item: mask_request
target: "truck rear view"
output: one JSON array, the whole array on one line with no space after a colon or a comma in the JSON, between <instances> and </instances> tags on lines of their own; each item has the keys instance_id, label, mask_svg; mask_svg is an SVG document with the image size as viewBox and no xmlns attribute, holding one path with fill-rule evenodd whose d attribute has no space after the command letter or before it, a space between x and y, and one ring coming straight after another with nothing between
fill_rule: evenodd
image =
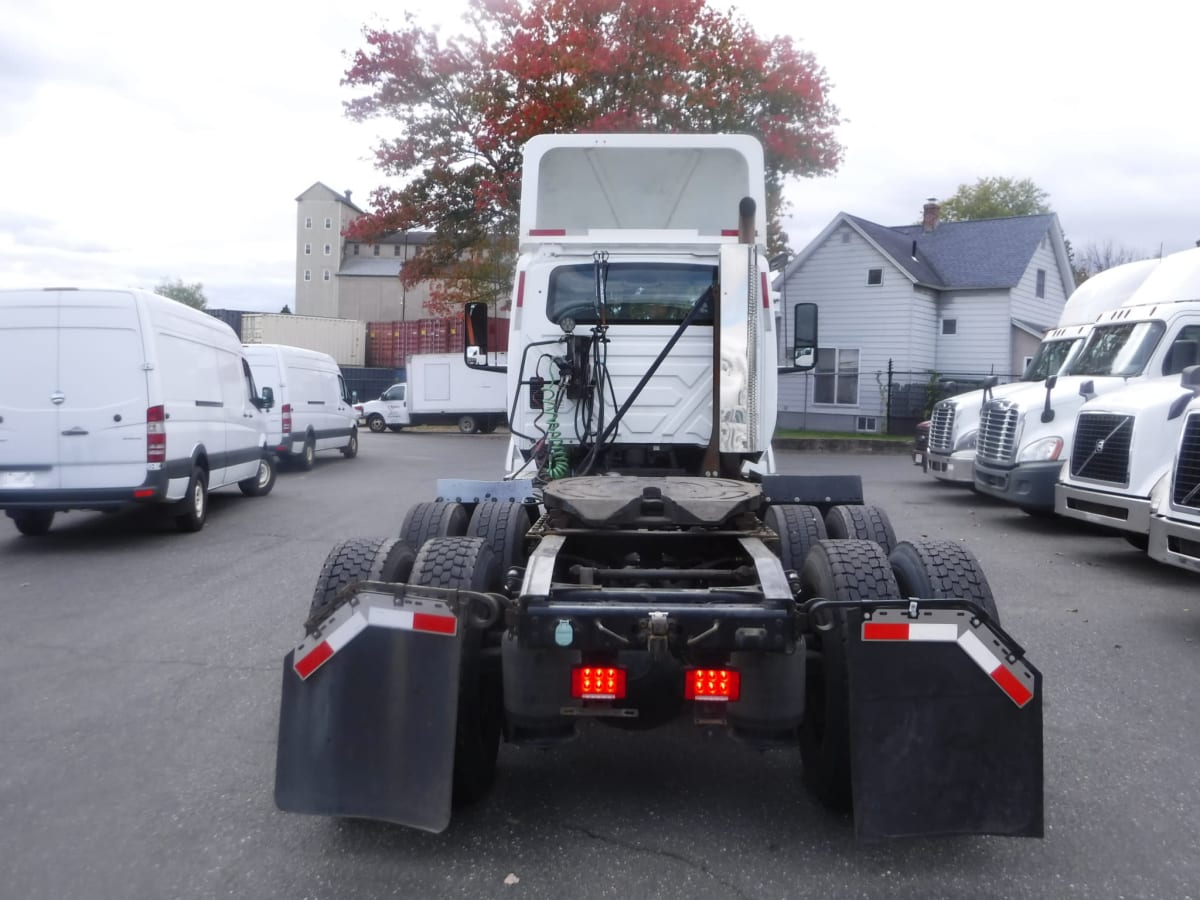
<instances>
[{"instance_id":1,"label":"truck rear view","mask_svg":"<svg viewBox=\"0 0 1200 900\"><path fill-rule=\"evenodd\" d=\"M683 719L728 733L751 747L798 749L808 787L826 805L853 809L861 838L961 833L1040 835L1042 828L1041 682L1019 646L1001 630L991 589L973 556L957 541L898 540L884 510L863 503L860 478L775 474L771 448L778 377L811 368L817 344L815 310L800 306L783 339L768 281L762 150L751 137L723 135L567 135L538 137L526 148L521 233L507 368L511 428L505 478L490 481L440 480L435 499L410 507L396 539L341 542L321 570L302 641L284 663L275 802L288 811L385 819L436 832L448 826L452 805L479 799L495 777L499 742L542 747L574 739L583 720L643 731ZM486 320L469 310L467 360L487 369Z\"/></svg>"}]
</instances>

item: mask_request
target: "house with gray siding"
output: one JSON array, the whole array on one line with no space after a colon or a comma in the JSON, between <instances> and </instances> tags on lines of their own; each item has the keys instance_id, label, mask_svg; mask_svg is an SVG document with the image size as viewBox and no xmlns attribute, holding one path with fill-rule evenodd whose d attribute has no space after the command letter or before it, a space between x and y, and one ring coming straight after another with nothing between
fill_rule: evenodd
<instances>
[{"instance_id":1,"label":"house with gray siding","mask_svg":"<svg viewBox=\"0 0 1200 900\"><path fill-rule=\"evenodd\" d=\"M816 370L780 379L778 427L817 430L885 432L890 414L893 433L907 433L923 407L930 383L940 379L976 382L992 374L1006 381L1018 377L1046 331L1056 324L1074 283L1061 228L1054 214L939 223L939 204L927 202L921 224L888 227L842 212L786 266L774 281L783 314L779 332L786 347L796 303L813 302L819 307L819 346Z\"/></svg>"}]
</instances>

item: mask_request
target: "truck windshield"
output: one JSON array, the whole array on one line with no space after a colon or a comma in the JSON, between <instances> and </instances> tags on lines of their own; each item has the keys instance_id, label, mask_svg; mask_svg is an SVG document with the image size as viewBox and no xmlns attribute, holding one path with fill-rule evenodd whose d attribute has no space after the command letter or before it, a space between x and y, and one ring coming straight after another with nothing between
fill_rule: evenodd
<instances>
[{"instance_id":1,"label":"truck windshield","mask_svg":"<svg viewBox=\"0 0 1200 900\"><path fill-rule=\"evenodd\" d=\"M1131 377L1141 374L1165 330L1162 322L1135 322L1094 327L1077 361L1070 368L1070 375L1076 375Z\"/></svg>"},{"instance_id":2,"label":"truck windshield","mask_svg":"<svg viewBox=\"0 0 1200 900\"><path fill-rule=\"evenodd\" d=\"M606 319L611 324L679 324L701 296L712 289L717 280L717 267L712 265L638 262L634 263L610 263L606 291L608 306ZM556 267L550 275L546 317L556 324L566 316L580 323L597 323L595 271L592 263ZM697 317L696 324L713 324L710 314Z\"/></svg>"},{"instance_id":3,"label":"truck windshield","mask_svg":"<svg viewBox=\"0 0 1200 900\"><path fill-rule=\"evenodd\" d=\"M1065 365L1074 360L1083 344L1083 337L1043 341L1020 380L1026 382L1038 382L1061 372Z\"/></svg>"}]
</instances>

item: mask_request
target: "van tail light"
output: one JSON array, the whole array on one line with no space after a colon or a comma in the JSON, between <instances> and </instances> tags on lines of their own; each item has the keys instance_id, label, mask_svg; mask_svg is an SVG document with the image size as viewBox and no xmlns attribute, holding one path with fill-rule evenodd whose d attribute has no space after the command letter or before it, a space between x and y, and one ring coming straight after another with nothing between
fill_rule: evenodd
<instances>
[{"instance_id":1,"label":"van tail light","mask_svg":"<svg viewBox=\"0 0 1200 900\"><path fill-rule=\"evenodd\" d=\"M281 409L282 417L282 431L285 436L290 434L292 429L292 406L289 404L284 404Z\"/></svg>"},{"instance_id":2,"label":"van tail light","mask_svg":"<svg viewBox=\"0 0 1200 900\"><path fill-rule=\"evenodd\" d=\"M737 701L740 696L740 672L729 669L690 669L686 671L685 684L685 698L689 700L718 701Z\"/></svg>"},{"instance_id":3,"label":"van tail light","mask_svg":"<svg viewBox=\"0 0 1200 900\"><path fill-rule=\"evenodd\" d=\"M624 698L626 693L626 670L617 667L585 666L572 668L572 696L577 699L590 700L614 700Z\"/></svg>"},{"instance_id":4,"label":"van tail light","mask_svg":"<svg viewBox=\"0 0 1200 900\"><path fill-rule=\"evenodd\" d=\"M166 453L165 411L162 405L147 408L147 440L146 459L147 463L165 463Z\"/></svg>"}]
</instances>

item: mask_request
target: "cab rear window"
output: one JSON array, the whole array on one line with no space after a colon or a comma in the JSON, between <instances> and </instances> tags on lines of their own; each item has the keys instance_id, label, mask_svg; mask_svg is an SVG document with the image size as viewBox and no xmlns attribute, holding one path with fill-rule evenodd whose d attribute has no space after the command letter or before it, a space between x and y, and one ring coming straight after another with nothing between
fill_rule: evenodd
<instances>
[{"instance_id":1,"label":"cab rear window","mask_svg":"<svg viewBox=\"0 0 1200 900\"><path fill-rule=\"evenodd\" d=\"M612 263L609 267L606 289L607 305L607 323L612 324L679 324L699 298L714 290L717 280L717 266L671 263ZM590 263L557 267L550 275L547 308L548 318L555 324L568 317L579 323L599 322L595 267ZM711 306L696 318L696 324L712 324Z\"/></svg>"}]
</instances>

